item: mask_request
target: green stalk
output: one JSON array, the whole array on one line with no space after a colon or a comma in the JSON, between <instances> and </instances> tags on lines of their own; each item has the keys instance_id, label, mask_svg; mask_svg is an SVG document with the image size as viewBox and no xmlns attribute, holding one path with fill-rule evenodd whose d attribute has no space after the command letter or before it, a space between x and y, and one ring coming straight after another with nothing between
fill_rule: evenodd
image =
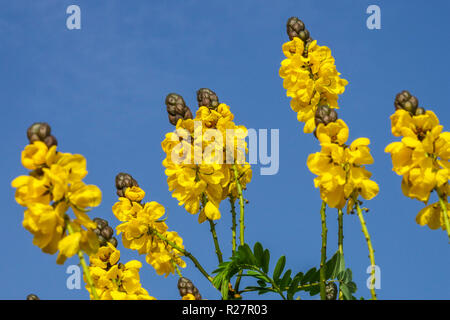
<instances>
[{"instance_id":1,"label":"green stalk","mask_svg":"<svg viewBox=\"0 0 450 320\"><path fill-rule=\"evenodd\" d=\"M99 296L98 296L91 276L89 270L89 268L85 260L82 250L79 250L78 253L77 252L83 271L83 272L86 278L86 281L89 286L91 290L92 295L94 298L94 300L99 300ZM74 232L72 227L69 221L67 221L66 226L67 229L69 234L73 234Z\"/></svg>"},{"instance_id":2,"label":"green stalk","mask_svg":"<svg viewBox=\"0 0 450 320\"><path fill-rule=\"evenodd\" d=\"M372 268L371 267L371 271L372 285L370 289L372 298L373 300L377 300L377 298L374 286L375 282L375 261L374 252L370 237L363 215L361 208L360 208L358 200L355 197L354 201L356 205L357 212L361 225L363 234L364 234L368 247L369 252L369 256Z\"/></svg>"},{"instance_id":3,"label":"green stalk","mask_svg":"<svg viewBox=\"0 0 450 320\"><path fill-rule=\"evenodd\" d=\"M233 165L234 176L235 178L236 187L238 195L240 207L240 217L239 221L240 225L240 245L244 245L245 244L244 235L245 226L244 221L244 200L242 188L241 184L239 180L239 175L237 167L235 163ZM239 291L239 287L242 274L242 270L241 270L238 275L235 284L235 289L237 293Z\"/></svg>"},{"instance_id":4,"label":"green stalk","mask_svg":"<svg viewBox=\"0 0 450 320\"><path fill-rule=\"evenodd\" d=\"M186 250L181 248L176 244L173 242L169 240L163 235L151 228L150 233L151 234L152 234L159 238L159 239L178 251L190 259L206 279L212 283L213 279L205 270L198 261L191 253Z\"/></svg>"},{"instance_id":5,"label":"green stalk","mask_svg":"<svg viewBox=\"0 0 450 320\"><path fill-rule=\"evenodd\" d=\"M449 238L449 244L450 242L450 225L448 216L447 205L447 197L443 195L438 191L437 191L439 199L439 201L442 211L444 221L446 228L447 233Z\"/></svg>"},{"instance_id":6,"label":"green stalk","mask_svg":"<svg viewBox=\"0 0 450 320\"><path fill-rule=\"evenodd\" d=\"M232 233L232 255L234 255L236 250L236 231L237 227L236 220L236 213L235 202L235 198L230 195L229 199L231 207L232 221L232 225L231 229Z\"/></svg>"},{"instance_id":7,"label":"green stalk","mask_svg":"<svg viewBox=\"0 0 450 320\"><path fill-rule=\"evenodd\" d=\"M236 187L238 194L240 206L240 217L239 221L240 225L240 245L244 245L245 241L244 240L244 232L245 228L244 219L244 200L242 188L241 184L239 180L239 175L238 170L236 164L233 164L233 168L236 186Z\"/></svg>"},{"instance_id":8,"label":"green stalk","mask_svg":"<svg viewBox=\"0 0 450 320\"><path fill-rule=\"evenodd\" d=\"M320 294L321 300L326 300L326 254L327 238L326 215L326 203L327 202L323 201L320 213L321 213L322 236L321 258L320 267Z\"/></svg>"},{"instance_id":9,"label":"green stalk","mask_svg":"<svg viewBox=\"0 0 450 320\"><path fill-rule=\"evenodd\" d=\"M221 251L217 235L215 227L215 223L211 220L212 219L206 218L208 221L210 225L210 231L212 235L215 248L215 252L218 258L219 264L223 262L222 252ZM206 196L203 192L201 201L202 203L204 209L208 200Z\"/></svg>"},{"instance_id":10,"label":"green stalk","mask_svg":"<svg viewBox=\"0 0 450 320\"><path fill-rule=\"evenodd\" d=\"M343 245L343 237L344 239L343 232L343 213L342 209L338 209L338 249L340 253L341 257L342 260L344 256ZM339 289L339 300L343 300L344 299L343 294L340 288Z\"/></svg>"}]
</instances>

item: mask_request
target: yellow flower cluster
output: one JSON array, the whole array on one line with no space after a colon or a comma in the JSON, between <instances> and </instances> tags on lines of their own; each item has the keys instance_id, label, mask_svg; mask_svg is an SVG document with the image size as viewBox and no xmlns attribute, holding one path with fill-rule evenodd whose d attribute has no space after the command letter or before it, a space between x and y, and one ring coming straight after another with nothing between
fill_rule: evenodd
<instances>
[{"instance_id":1,"label":"yellow flower cluster","mask_svg":"<svg viewBox=\"0 0 450 320\"><path fill-rule=\"evenodd\" d=\"M82 155L58 152L55 145L48 149L46 144L40 141L35 141L25 147L21 157L23 166L32 171L27 175L20 176L12 181L12 187L16 188L15 196L16 202L27 208L24 214L23 226L34 236L33 243L46 253L53 254L60 250L56 263L62 264L67 258L72 256L81 249L89 255L95 252L98 248L98 238L91 229L95 229L96 225L86 214L88 208L98 206L101 201L101 191L96 185L85 185L82 179L87 175L86 166L86 160ZM71 222L66 213L71 207L77 218ZM71 235L66 234L70 230L74 231Z\"/></svg>"},{"instance_id":2,"label":"yellow flower cluster","mask_svg":"<svg viewBox=\"0 0 450 320\"><path fill-rule=\"evenodd\" d=\"M108 242L107 246L103 246L99 248L98 252L90 257L90 264L89 269L95 290L101 300L155 300L142 286L140 282L139 270L142 266L141 261L133 260L125 264L119 263L120 253L121 252ZM94 299L90 287L87 283L86 288L90 294L90 298ZM88 282L85 276L85 282Z\"/></svg>"},{"instance_id":3,"label":"yellow flower cluster","mask_svg":"<svg viewBox=\"0 0 450 320\"><path fill-rule=\"evenodd\" d=\"M349 131L347 126L343 120L339 119L335 122L332 122L326 125L320 123L317 128L316 134L321 146L321 151L310 155L307 160L307 165L310 171L318 176L314 179L315 187L320 188L321 197L330 207L342 209L350 198L346 211L349 212L353 209L354 201L359 195L368 200L376 196L379 190L378 186L374 181L370 180L371 173L365 169L365 165L374 163L368 146L371 141L367 138L359 138L352 142L350 146L344 145L348 138Z\"/></svg>"},{"instance_id":4,"label":"yellow flower cluster","mask_svg":"<svg viewBox=\"0 0 450 320\"><path fill-rule=\"evenodd\" d=\"M393 165L393 171L402 177L402 190L405 196L427 203L431 193L434 189L440 194L445 196L449 194L450 190L449 186L450 166L449 160L450 156L450 132L443 132L443 126L439 124L438 118L432 111L428 110L423 115L411 115L407 110L399 109L391 116L392 135L402 137L401 141L394 142L390 144L385 148L385 152L390 153ZM445 225L442 220L442 216L439 209L439 203L434 203L421 210L416 218L417 223L421 225L428 225L431 229L435 229L441 226L445 230Z\"/></svg>"},{"instance_id":5,"label":"yellow flower cluster","mask_svg":"<svg viewBox=\"0 0 450 320\"><path fill-rule=\"evenodd\" d=\"M154 201L143 204L140 204L146 193L139 187L134 186L125 190L125 197L120 197L118 202L113 205L112 210L115 216L122 222L117 228L117 233L122 235L122 241L125 248L137 250L139 254L146 254L146 262L152 266L156 271L159 276L163 274L167 277L171 273L175 273L175 265L185 268L186 264L181 258L182 254L155 235L156 232L171 242L176 244L179 248L184 249L182 239L175 231L168 231L168 227L165 222L161 220L165 212L165 208L160 204Z\"/></svg>"},{"instance_id":6,"label":"yellow flower cluster","mask_svg":"<svg viewBox=\"0 0 450 320\"><path fill-rule=\"evenodd\" d=\"M167 154L163 162L169 188L172 194L187 211L192 214L199 213L201 202L203 206L199 216L199 224L207 219L214 220L220 219L221 215L219 209L220 202L228 197L238 198L233 165L237 169L239 181L243 189L251 181L252 173L250 165L245 161L247 129L243 126L238 126L233 122L234 116L227 105L222 103L218 105L217 110L211 109L203 106L199 108L194 119L179 120L176 126L176 131L167 133L162 144L162 149ZM172 159L175 154L180 159Z\"/></svg>"},{"instance_id":7,"label":"yellow flower cluster","mask_svg":"<svg viewBox=\"0 0 450 320\"><path fill-rule=\"evenodd\" d=\"M338 108L338 95L343 93L348 82L344 79L340 78L340 73L336 71L335 61L331 54L331 50L327 47L318 45L316 40L312 41L306 48L304 42L299 38L295 37L292 41L287 42L283 44L282 49L286 58L281 63L279 74L283 81L283 85L287 92L287 96L292 98L291 103L291 107L297 114L298 121L305 123L304 132L309 133L313 132L316 126L314 119L315 111L319 105L327 105L333 108Z\"/></svg>"}]
</instances>

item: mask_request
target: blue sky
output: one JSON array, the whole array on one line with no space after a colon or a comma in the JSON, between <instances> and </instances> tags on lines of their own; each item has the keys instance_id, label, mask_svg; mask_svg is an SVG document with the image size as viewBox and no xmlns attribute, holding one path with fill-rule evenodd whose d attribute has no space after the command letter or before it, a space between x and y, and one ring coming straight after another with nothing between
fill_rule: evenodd
<instances>
[{"instance_id":1,"label":"blue sky","mask_svg":"<svg viewBox=\"0 0 450 320\"><path fill-rule=\"evenodd\" d=\"M168 92L180 93L192 109L196 110L195 91L202 87L211 87L235 114L237 123L253 128L280 129L280 169L277 175L261 176L257 165L245 196L250 202L246 210L246 241L251 244L258 241L271 250L272 257L287 256L287 266L295 271L306 271L320 262L320 197L306 164L307 156L320 148L313 136L304 134L290 106L277 71L283 57L281 46L287 39L285 23L290 16L300 16L318 43L331 48L338 70L349 83L339 101L341 108L339 114L350 126L350 140L363 136L370 138L375 163L369 167L380 187L380 195L364 204L371 209L365 218L374 243L376 264L381 268L380 299L450 299L448 268L450 261L450 249L445 232L418 226L414 218L424 204L403 196L400 187L401 178L393 173L390 159L383 148L394 139L389 130L395 94L406 88L419 98L420 106L434 110L448 131L450 113L445 95L450 88L448 55L449 3L417 1L146 1L21 0L1 2L0 17L0 100L4 137L1 141L0 197L2 205L2 229L0 241L2 285L0 299L24 299L31 291L44 299L88 299L87 291L66 289L66 266L77 263L75 256L63 266L55 265L56 256L45 255L32 242L32 237L22 226L23 208L16 204L10 183L16 176L26 173L20 162L20 154L27 142L25 131L32 122L48 121L59 142L59 151L83 154L87 159L89 173L85 181L100 186L104 200L90 215L107 219L114 227L119 223L110 210L116 200L114 178L121 171L130 172L147 192L146 199L157 201L165 206L169 214L168 225L182 236L186 247L211 271L216 267L216 260L208 226L186 212L168 192L162 162L164 155L159 144L170 129L164 104ZM369 262L367 248L356 216L344 216L346 264L352 269L358 288L357 296L371 297L365 286ZM145 262L140 274L143 286L158 299L178 299L176 275L163 279ZM217 227L225 257L231 252L229 206L225 201L222 206L222 217ZM219 295L189 262L183 274L195 282L206 299L218 299ZM82 30L67 30L65 9L72 4L81 6ZM366 29L366 9L372 3L381 7L381 30ZM337 250L336 211L328 210L329 256ZM145 258L120 246L123 261Z\"/></svg>"}]
</instances>

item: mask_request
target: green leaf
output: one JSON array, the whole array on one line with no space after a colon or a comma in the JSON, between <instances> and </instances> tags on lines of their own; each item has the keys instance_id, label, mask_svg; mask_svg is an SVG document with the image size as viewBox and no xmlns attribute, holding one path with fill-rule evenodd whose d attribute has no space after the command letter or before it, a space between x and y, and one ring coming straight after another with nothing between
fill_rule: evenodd
<instances>
[{"instance_id":1,"label":"green leaf","mask_svg":"<svg viewBox=\"0 0 450 320\"><path fill-rule=\"evenodd\" d=\"M266 287L267 286L267 282L263 280L259 279L261 280L257 280L257 282L260 286L261 287Z\"/></svg>"},{"instance_id":2,"label":"green leaf","mask_svg":"<svg viewBox=\"0 0 450 320\"><path fill-rule=\"evenodd\" d=\"M293 279L287 292L287 299L289 300L293 300L293 297L295 293L299 291L298 287L300 281L302 277L301 275L300 277L298 273Z\"/></svg>"},{"instance_id":3,"label":"green leaf","mask_svg":"<svg viewBox=\"0 0 450 320\"><path fill-rule=\"evenodd\" d=\"M310 297L311 296L317 295L320 291L320 286L318 285L314 286L312 286L309 290Z\"/></svg>"},{"instance_id":4,"label":"green leaf","mask_svg":"<svg viewBox=\"0 0 450 320\"><path fill-rule=\"evenodd\" d=\"M325 275L326 279L330 279L334 278L334 274L336 266L340 257L340 256L339 252L336 252L331 259L326 262L326 273Z\"/></svg>"},{"instance_id":5,"label":"green leaf","mask_svg":"<svg viewBox=\"0 0 450 320\"><path fill-rule=\"evenodd\" d=\"M340 288L343 294L345 300L352 300L352 295L350 290L346 284L345 283L341 283Z\"/></svg>"},{"instance_id":6,"label":"green leaf","mask_svg":"<svg viewBox=\"0 0 450 320\"><path fill-rule=\"evenodd\" d=\"M273 277L272 277L276 284L277 282L278 284L279 278L285 266L286 260L285 256L281 256L283 257L280 257L277 263L273 273Z\"/></svg>"},{"instance_id":7,"label":"green leaf","mask_svg":"<svg viewBox=\"0 0 450 320\"><path fill-rule=\"evenodd\" d=\"M270 251L267 249L265 249L264 252L262 262L262 266L261 266L263 271L267 274L269 270L270 255Z\"/></svg>"},{"instance_id":8,"label":"green leaf","mask_svg":"<svg viewBox=\"0 0 450 320\"><path fill-rule=\"evenodd\" d=\"M319 274L318 269L317 271L315 267L311 268L313 269L308 270L301 281L301 285L305 285L304 284L313 282L314 280Z\"/></svg>"},{"instance_id":9,"label":"green leaf","mask_svg":"<svg viewBox=\"0 0 450 320\"><path fill-rule=\"evenodd\" d=\"M261 267L263 266L263 254L264 256L263 248L261 244L262 243L256 242L254 246L254 255L256 259L257 263L258 266Z\"/></svg>"},{"instance_id":10,"label":"green leaf","mask_svg":"<svg viewBox=\"0 0 450 320\"><path fill-rule=\"evenodd\" d=\"M279 286L282 291L284 291L289 285L291 281L292 281L290 276L292 271L289 268L284 274L280 282Z\"/></svg>"},{"instance_id":11,"label":"green leaf","mask_svg":"<svg viewBox=\"0 0 450 320\"><path fill-rule=\"evenodd\" d=\"M262 280L268 283L270 283L270 279L265 275L258 271L252 270L248 270L247 273L248 276L251 276L256 278L260 280Z\"/></svg>"}]
</instances>

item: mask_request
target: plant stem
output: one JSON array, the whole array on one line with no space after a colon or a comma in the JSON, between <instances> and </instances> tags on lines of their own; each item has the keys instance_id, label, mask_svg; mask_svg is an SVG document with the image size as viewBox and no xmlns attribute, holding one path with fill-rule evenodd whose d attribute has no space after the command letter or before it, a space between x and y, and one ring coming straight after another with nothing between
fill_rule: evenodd
<instances>
[{"instance_id":1,"label":"plant stem","mask_svg":"<svg viewBox=\"0 0 450 320\"><path fill-rule=\"evenodd\" d=\"M233 164L233 168L236 186L236 187L238 194L240 206L240 220L239 218L240 226L240 245L244 245L245 242L244 237L245 224L244 223L244 200L241 183L240 184L238 170L236 164Z\"/></svg>"},{"instance_id":2,"label":"plant stem","mask_svg":"<svg viewBox=\"0 0 450 320\"><path fill-rule=\"evenodd\" d=\"M230 195L229 199L231 207L232 221L232 228L231 226L232 234L232 255L234 255L236 250L236 230L237 226L236 221L236 217L235 198L231 195Z\"/></svg>"},{"instance_id":3,"label":"plant stem","mask_svg":"<svg viewBox=\"0 0 450 320\"><path fill-rule=\"evenodd\" d=\"M325 266L326 258L327 235L326 218L326 203L327 202L323 201L320 213L321 213L322 236L321 258L320 267L320 294L321 300L325 300L326 298L326 264Z\"/></svg>"},{"instance_id":4,"label":"plant stem","mask_svg":"<svg viewBox=\"0 0 450 320\"><path fill-rule=\"evenodd\" d=\"M439 201L441 207L445 225L446 226L446 230L449 238L449 244L450 242L450 225L448 216L447 203L447 197L443 195L437 190Z\"/></svg>"},{"instance_id":5,"label":"plant stem","mask_svg":"<svg viewBox=\"0 0 450 320\"><path fill-rule=\"evenodd\" d=\"M363 215L363 214L358 201L355 197L354 201L356 205L357 212L365 238L368 246L370 262L371 262L371 275L372 281L370 290L371 292L372 298L373 300L377 300L377 298L375 290L375 261L374 252L372 244L370 237Z\"/></svg>"},{"instance_id":6,"label":"plant stem","mask_svg":"<svg viewBox=\"0 0 450 320\"><path fill-rule=\"evenodd\" d=\"M343 237L344 239L343 232L343 213L342 209L338 209L338 249L342 259L344 258L343 243ZM344 299L343 294L340 288L339 289L339 300L343 300Z\"/></svg>"},{"instance_id":7,"label":"plant stem","mask_svg":"<svg viewBox=\"0 0 450 320\"><path fill-rule=\"evenodd\" d=\"M217 254L219 264L223 262L223 260L222 253L220 249L217 235L215 227L215 223L210 219L208 219L210 226L210 231L213 237L214 244L215 248L216 256Z\"/></svg>"},{"instance_id":8,"label":"plant stem","mask_svg":"<svg viewBox=\"0 0 450 320\"><path fill-rule=\"evenodd\" d=\"M175 261L172 260L172 263L174 267L176 272L181 279L182 276L181 272L178 266Z\"/></svg>"},{"instance_id":9,"label":"plant stem","mask_svg":"<svg viewBox=\"0 0 450 320\"><path fill-rule=\"evenodd\" d=\"M98 296L91 276L89 270L89 268L85 260L82 250L79 250L78 253L77 252L83 271L83 272L86 278L86 281L89 286L91 290L91 293L94 298L94 300L99 300L99 296ZM67 221L66 226L67 229L69 234L73 234L74 232L72 227L69 221Z\"/></svg>"},{"instance_id":10,"label":"plant stem","mask_svg":"<svg viewBox=\"0 0 450 320\"><path fill-rule=\"evenodd\" d=\"M169 240L163 235L158 232L154 229L151 229L150 232L152 234L159 238L159 239L178 251L191 260L204 277L212 283L213 279L205 270L198 261L191 253L186 250L181 248L176 244L173 242Z\"/></svg>"},{"instance_id":11,"label":"plant stem","mask_svg":"<svg viewBox=\"0 0 450 320\"><path fill-rule=\"evenodd\" d=\"M241 183L240 184L238 170L236 165L234 162L233 167L235 182L237 191L240 205L240 217L239 221L240 225L240 245L244 245L245 244L244 235L245 226L244 221L244 200ZM242 274L242 270L241 270L236 278L235 287L236 292L240 291L239 290L239 287Z\"/></svg>"},{"instance_id":12,"label":"plant stem","mask_svg":"<svg viewBox=\"0 0 450 320\"><path fill-rule=\"evenodd\" d=\"M210 231L212 235L215 248L215 252L217 256L219 263L222 263L223 261L222 253L220 247L216 231L215 226L215 224L211 219L207 218L208 221L210 225ZM204 193L202 195L202 203L204 209L208 200Z\"/></svg>"}]
</instances>

